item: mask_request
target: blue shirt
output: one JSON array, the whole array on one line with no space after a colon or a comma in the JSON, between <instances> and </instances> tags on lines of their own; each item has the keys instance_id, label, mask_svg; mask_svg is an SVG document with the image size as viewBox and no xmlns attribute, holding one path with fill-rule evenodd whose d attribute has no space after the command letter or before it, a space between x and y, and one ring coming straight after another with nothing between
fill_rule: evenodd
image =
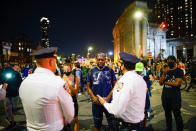
<instances>
[{"instance_id":1,"label":"blue shirt","mask_svg":"<svg viewBox=\"0 0 196 131\"><path fill-rule=\"evenodd\" d=\"M115 74L113 70L107 67L104 67L101 71L98 67L94 67L94 69L93 67L90 73L88 73L87 78L87 82L91 82L92 90L94 95L97 95L98 94L103 97L106 97L112 89L112 82L117 80L116 79Z\"/></svg>"},{"instance_id":2,"label":"blue shirt","mask_svg":"<svg viewBox=\"0 0 196 131\"><path fill-rule=\"evenodd\" d=\"M84 85L83 84L82 78L83 80L82 76L82 72L81 69L78 68L75 73L75 77L76 76L80 77L80 86Z\"/></svg>"}]
</instances>

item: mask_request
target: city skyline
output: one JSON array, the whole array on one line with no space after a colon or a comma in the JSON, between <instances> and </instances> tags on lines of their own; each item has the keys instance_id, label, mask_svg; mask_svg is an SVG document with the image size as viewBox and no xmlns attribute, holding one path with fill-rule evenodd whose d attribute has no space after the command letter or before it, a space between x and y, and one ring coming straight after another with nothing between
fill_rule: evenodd
<instances>
[{"instance_id":1,"label":"city skyline","mask_svg":"<svg viewBox=\"0 0 196 131\"><path fill-rule=\"evenodd\" d=\"M50 46L57 46L59 49L59 53L63 53L66 55L71 55L71 53L86 55L88 46L94 46L94 52L101 51L108 52L109 50L113 50L113 46L112 39L113 41L112 31L114 27L115 23L124 10L132 1L128 0L124 0L114 1L111 0L107 1L90 1L86 0L82 2L70 1L59 1L55 2L45 1L35 2L29 1L27 2L23 1L11 2L5 1L1 2L2 7L0 15L2 19L1 22L0 27L2 30L0 34L0 40L4 41L22 34L25 34L29 40L32 40L35 46L41 43L41 32L40 21L41 17L46 17L50 20L51 24L48 35L50 43Z\"/></svg>"}]
</instances>

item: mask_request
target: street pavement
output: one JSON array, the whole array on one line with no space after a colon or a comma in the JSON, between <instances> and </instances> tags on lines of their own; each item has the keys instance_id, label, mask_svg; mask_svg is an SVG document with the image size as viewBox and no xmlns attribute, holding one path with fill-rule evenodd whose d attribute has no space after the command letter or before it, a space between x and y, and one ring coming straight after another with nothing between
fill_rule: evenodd
<instances>
[{"instance_id":1,"label":"street pavement","mask_svg":"<svg viewBox=\"0 0 196 131\"><path fill-rule=\"evenodd\" d=\"M163 109L161 103L161 96L162 88L158 83L157 81L153 83L152 88L153 86L151 101L151 105L152 109L151 118L148 123L148 125L152 127L154 131L164 131L166 126L165 123L165 118ZM182 109L181 107L182 116L184 124L184 131L196 131L196 94L195 90L191 89L189 93L183 90L181 91L182 97ZM79 111L79 125L80 131L93 131L94 129L91 106L91 102L89 100L86 96L82 94L83 95L78 95ZM25 118L24 111L23 111L21 103L19 105L19 109L15 114L15 119L17 123L17 126L11 131L26 131L25 124ZM107 123L105 118L104 116L103 123L103 130L107 130ZM175 131L175 121L173 116L173 123L174 131ZM0 125L0 131L4 130L2 125ZM73 128L73 123L71 125Z\"/></svg>"}]
</instances>

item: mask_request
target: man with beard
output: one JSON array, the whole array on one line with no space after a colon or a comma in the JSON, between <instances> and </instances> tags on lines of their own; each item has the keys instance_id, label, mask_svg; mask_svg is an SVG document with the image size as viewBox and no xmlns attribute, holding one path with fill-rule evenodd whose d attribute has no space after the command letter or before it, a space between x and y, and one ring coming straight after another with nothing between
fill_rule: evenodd
<instances>
[{"instance_id":1,"label":"man with beard","mask_svg":"<svg viewBox=\"0 0 196 131\"><path fill-rule=\"evenodd\" d=\"M87 87L89 94L91 97L93 102L92 105L92 111L94 122L95 127L95 131L97 131L101 130L103 115L104 112L107 119L110 130L114 129L113 128L112 121L112 117L105 108L101 105L100 104L97 95L99 95L103 97L106 97L110 95L111 92L112 94L112 90L116 82L116 79L114 71L105 65L106 59L106 57L104 53L98 53L96 58L97 60L97 66L91 69L87 76ZM108 101L110 101L109 99Z\"/></svg>"},{"instance_id":2,"label":"man with beard","mask_svg":"<svg viewBox=\"0 0 196 131\"><path fill-rule=\"evenodd\" d=\"M176 125L177 131L182 131L183 129L183 121L182 119L180 110L181 106L181 95L180 88L182 81L184 73L183 72L181 69L176 67L176 60L175 56L168 56L167 60L167 64L168 66L163 68L162 71L162 75L160 78L160 84L163 85L162 98L162 105L164 109L165 113L167 130L170 131L172 130L172 111L173 113L176 121Z\"/></svg>"}]
</instances>

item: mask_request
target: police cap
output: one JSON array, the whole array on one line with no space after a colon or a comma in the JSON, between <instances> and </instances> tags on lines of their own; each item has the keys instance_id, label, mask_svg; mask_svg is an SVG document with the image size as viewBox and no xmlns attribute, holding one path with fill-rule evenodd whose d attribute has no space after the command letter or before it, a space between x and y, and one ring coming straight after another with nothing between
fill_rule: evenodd
<instances>
[{"instance_id":1,"label":"police cap","mask_svg":"<svg viewBox=\"0 0 196 131\"><path fill-rule=\"evenodd\" d=\"M56 53L58 48L56 47L50 47L46 48L43 48L34 52L29 55L32 56L33 56L37 59L42 58L46 58L55 57L58 55Z\"/></svg>"},{"instance_id":2,"label":"police cap","mask_svg":"<svg viewBox=\"0 0 196 131\"><path fill-rule=\"evenodd\" d=\"M121 52L120 55L120 59L123 61L132 63L136 63L140 61L140 59L136 57L136 56L129 53L123 52Z\"/></svg>"}]
</instances>

